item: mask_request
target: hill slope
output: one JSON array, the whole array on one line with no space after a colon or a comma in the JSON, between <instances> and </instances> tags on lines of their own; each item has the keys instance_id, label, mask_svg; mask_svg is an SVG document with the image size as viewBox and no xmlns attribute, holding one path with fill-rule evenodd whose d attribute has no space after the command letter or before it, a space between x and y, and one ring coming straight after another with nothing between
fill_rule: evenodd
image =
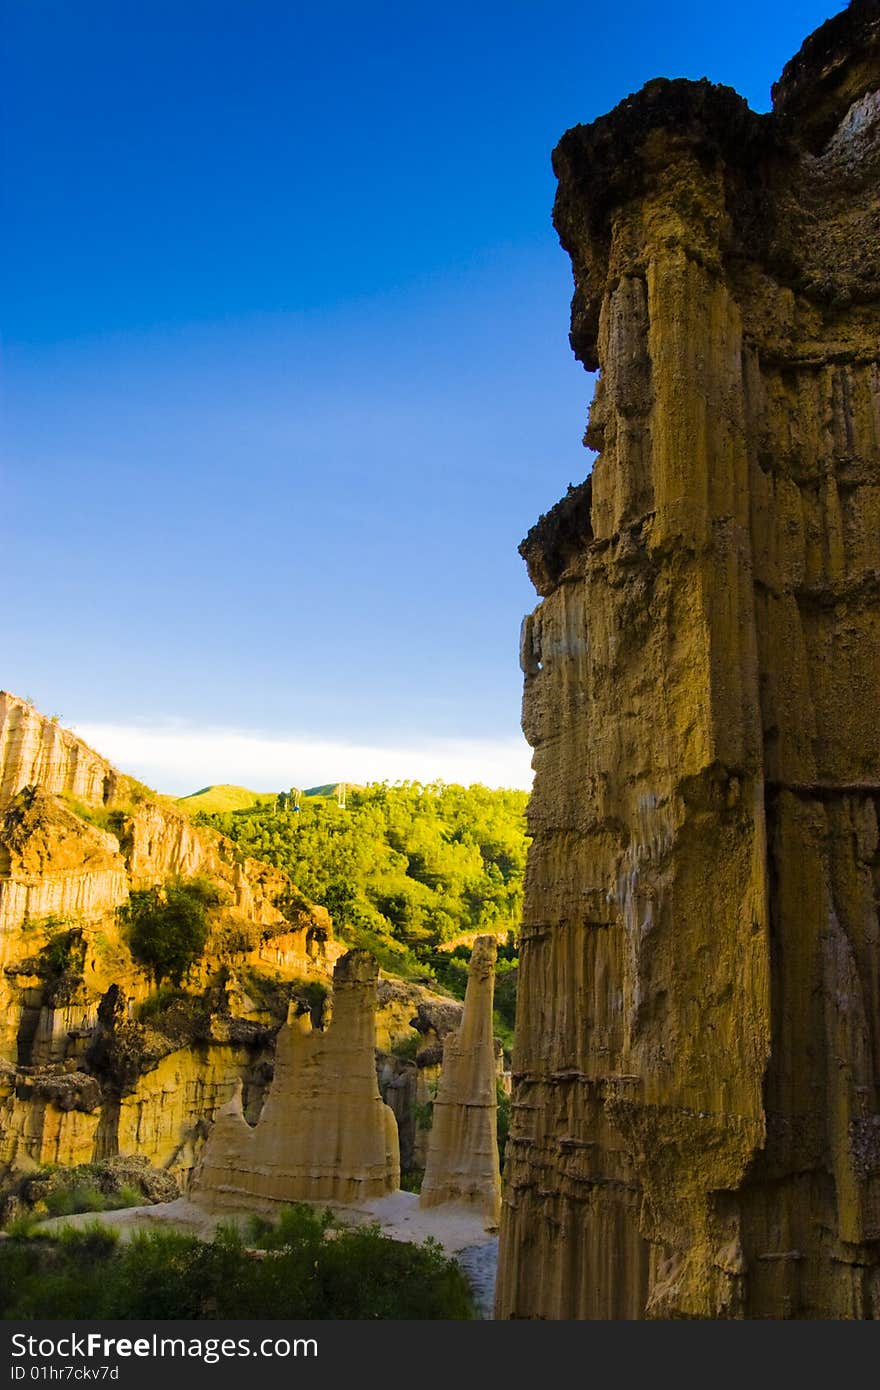
<instances>
[{"instance_id":1,"label":"hill slope","mask_svg":"<svg viewBox=\"0 0 880 1390\"><path fill-rule=\"evenodd\" d=\"M371 950L385 970L409 979L433 979L457 993L465 991L470 943L475 935L489 932L502 940L519 926L527 839L525 817L527 793L474 786L377 783L358 788L348 784L345 809L332 796L304 795L296 815L285 801L215 814L199 818L237 843L243 853L282 868L310 899L328 908L338 934L349 943Z\"/></svg>"},{"instance_id":2,"label":"hill slope","mask_svg":"<svg viewBox=\"0 0 880 1390\"><path fill-rule=\"evenodd\" d=\"M206 787L184 797L178 798L178 803L186 810L193 813L200 811L207 814L217 814L229 811L248 809L255 806L274 804L276 793L257 793L246 788L229 784L218 784Z\"/></svg>"}]
</instances>

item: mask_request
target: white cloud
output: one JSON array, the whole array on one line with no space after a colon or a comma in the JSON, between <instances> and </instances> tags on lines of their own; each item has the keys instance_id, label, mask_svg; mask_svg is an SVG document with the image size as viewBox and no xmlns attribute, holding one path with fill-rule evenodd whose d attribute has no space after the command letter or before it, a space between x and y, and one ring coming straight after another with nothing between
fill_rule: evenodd
<instances>
[{"instance_id":1,"label":"white cloud","mask_svg":"<svg viewBox=\"0 0 880 1390\"><path fill-rule=\"evenodd\" d=\"M241 785L260 791L343 781L358 783L383 780L442 781L530 789L532 779L529 748L523 739L491 740L435 739L408 746L379 746L222 728L199 728L173 724L154 726L82 723L73 731L120 768L166 794L183 795L207 785L225 783Z\"/></svg>"}]
</instances>

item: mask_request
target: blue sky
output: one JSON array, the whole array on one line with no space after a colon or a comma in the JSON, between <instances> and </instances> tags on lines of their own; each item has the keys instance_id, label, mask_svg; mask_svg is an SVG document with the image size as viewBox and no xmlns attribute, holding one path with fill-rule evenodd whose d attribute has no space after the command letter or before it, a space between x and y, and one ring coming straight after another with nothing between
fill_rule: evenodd
<instances>
[{"instance_id":1,"label":"blue sky","mask_svg":"<svg viewBox=\"0 0 880 1390\"><path fill-rule=\"evenodd\" d=\"M259 0L6 0L4 52L3 545L4 638L0 685L30 698L162 790L184 792L210 781L242 781L260 787L405 774L528 784L529 755L519 732L518 626L536 600L515 547L532 522L591 466L581 441L592 384L567 347L570 268L551 227L551 149L568 126L595 118L655 75L703 77L733 85L758 109L768 109L770 84L810 30L840 7L831 0L775 5L535 3L354 4Z\"/></svg>"}]
</instances>

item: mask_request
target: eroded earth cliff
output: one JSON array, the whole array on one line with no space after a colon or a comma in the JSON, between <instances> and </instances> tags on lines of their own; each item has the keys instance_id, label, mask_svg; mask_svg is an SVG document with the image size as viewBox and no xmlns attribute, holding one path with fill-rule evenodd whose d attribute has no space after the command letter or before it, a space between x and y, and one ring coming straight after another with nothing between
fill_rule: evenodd
<instances>
[{"instance_id":1,"label":"eroded earth cliff","mask_svg":"<svg viewBox=\"0 0 880 1390\"><path fill-rule=\"evenodd\" d=\"M701 82L656 80L591 125L570 130L555 149L556 225L575 272L571 344L587 368L600 370L585 442L599 451L591 477L542 518L521 547L542 601L523 627L524 727L535 752L510 1139L507 1152L497 1307L500 1317L880 1317L880 949L878 945L880 717L880 4L857 0L808 39L775 88L772 114L756 115L733 90Z\"/></svg>"},{"instance_id":2,"label":"eroded earth cliff","mask_svg":"<svg viewBox=\"0 0 880 1390\"><path fill-rule=\"evenodd\" d=\"M3 693L0 702L0 1173L44 1163L83 1164L122 1154L138 1155L186 1180L213 1112L242 1084L251 1107L258 1108L271 1072L275 1034L294 991L309 998L309 985L328 983L339 950L326 911L305 901L281 871L239 855L231 841L195 826L174 804L125 777L77 738L16 697ZM132 955L122 914L132 892L197 877L210 883L216 896L206 949L189 974L187 995L162 1001L149 970ZM158 1005L138 1019L139 1005Z\"/></svg>"}]
</instances>

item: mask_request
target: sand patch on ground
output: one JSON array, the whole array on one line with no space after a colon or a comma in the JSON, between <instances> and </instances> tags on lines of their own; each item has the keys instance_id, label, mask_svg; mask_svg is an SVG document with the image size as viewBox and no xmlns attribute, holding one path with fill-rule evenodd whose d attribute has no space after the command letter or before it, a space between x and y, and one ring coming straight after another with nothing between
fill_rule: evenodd
<instances>
[{"instance_id":1,"label":"sand patch on ground","mask_svg":"<svg viewBox=\"0 0 880 1390\"><path fill-rule=\"evenodd\" d=\"M308 1203L318 1209L329 1207L343 1224L357 1226L375 1223L392 1239L419 1244L429 1237L436 1239L449 1255L464 1249L490 1244L498 1238L485 1230L480 1216L467 1206L451 1204L422 1209L415 1193L399 1191L361 1204ZM183 1196L171 1202L96 1213L87 1212L71 1216L53 1218L40 1223L39 1232L48 1234L64 1228L80 1228L96 1223L116 1229L124 1239L136 1231L171 1228L209 1240L219 1224L232 1224L246 1229L251 1212L217 1211Z\"/></svg>"}]
</instances>

